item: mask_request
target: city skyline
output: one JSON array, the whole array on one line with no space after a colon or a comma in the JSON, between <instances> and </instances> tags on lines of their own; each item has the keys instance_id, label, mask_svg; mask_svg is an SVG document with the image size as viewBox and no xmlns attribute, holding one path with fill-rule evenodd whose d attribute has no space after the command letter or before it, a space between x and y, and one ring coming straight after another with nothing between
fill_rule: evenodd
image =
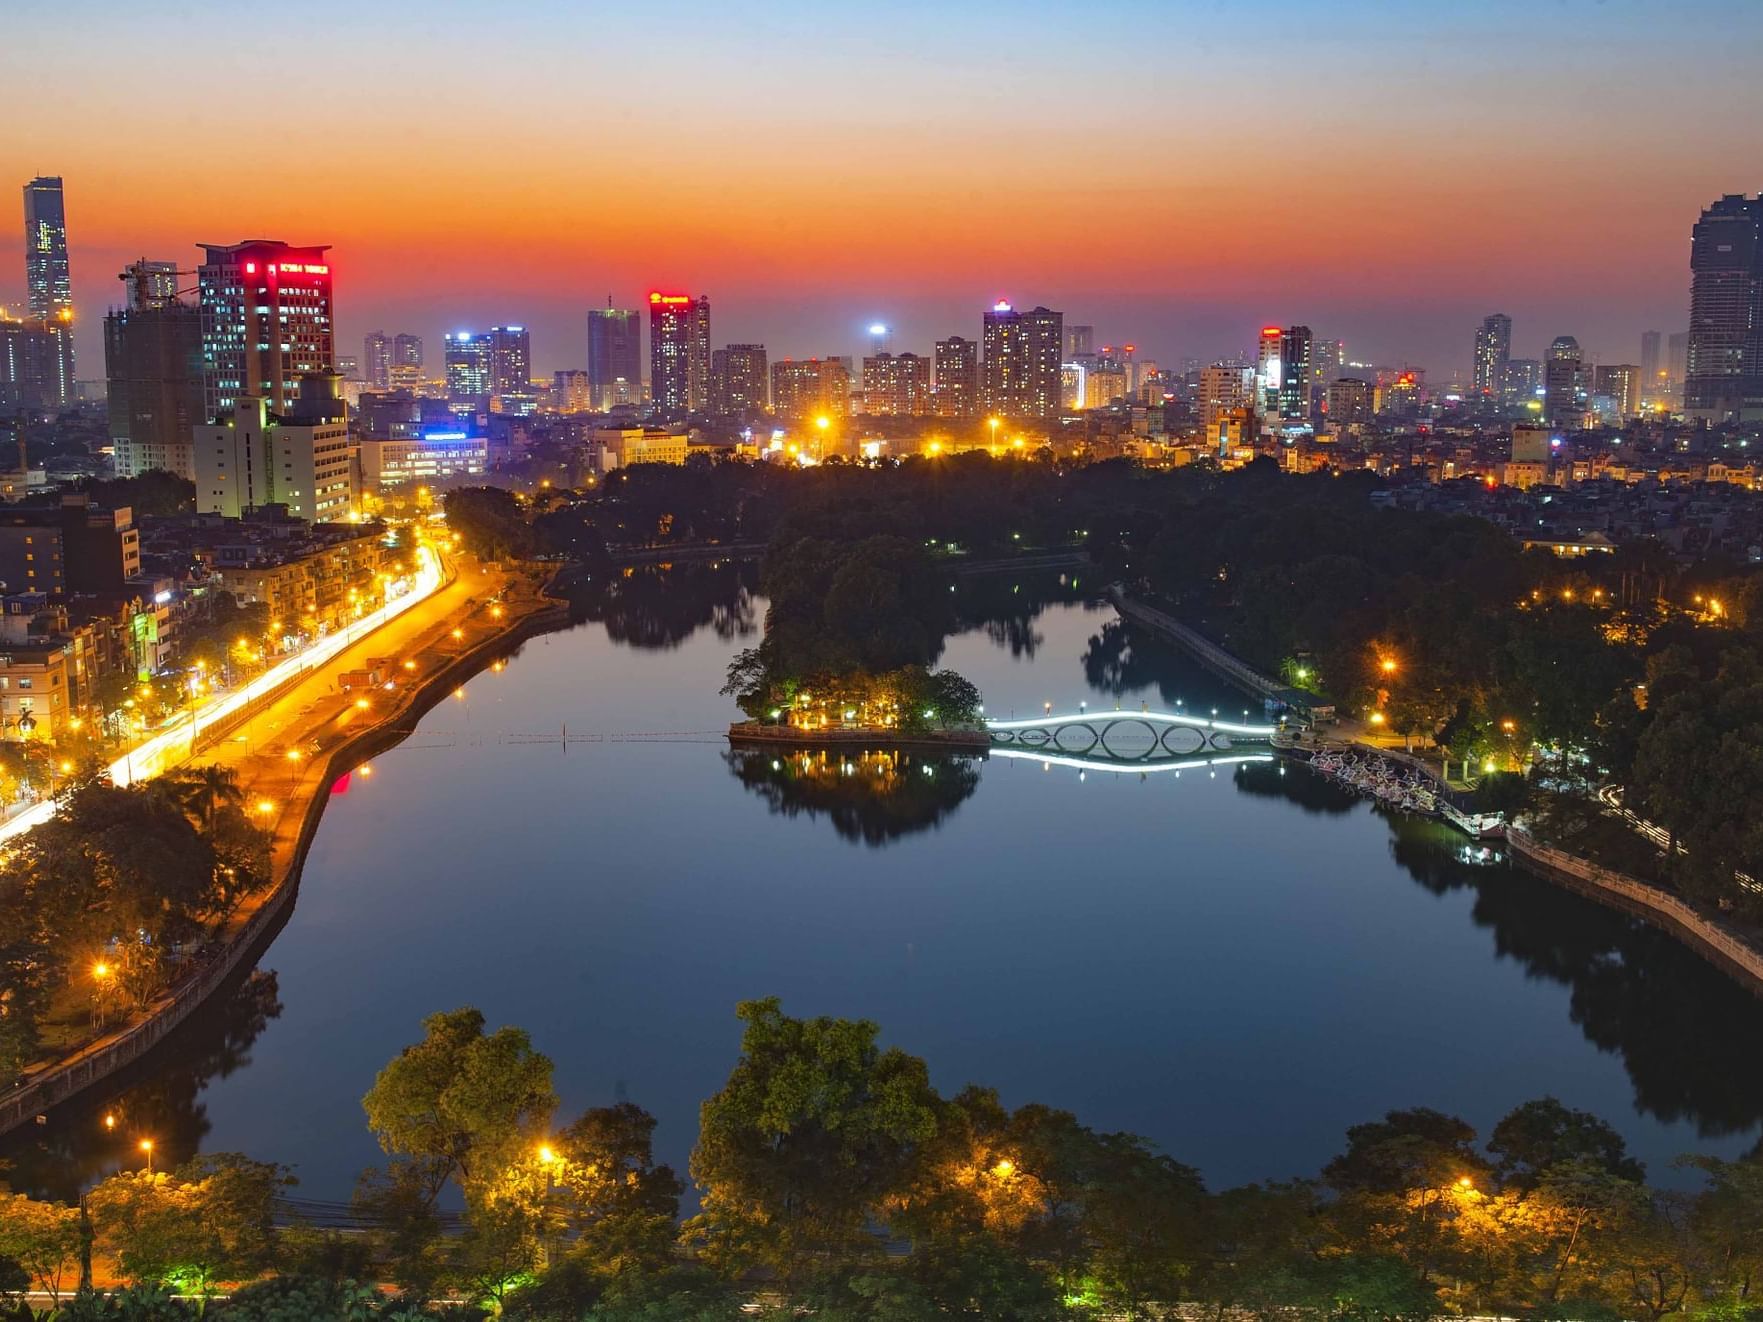
<instances>
[{"instance_id":1,"label":"city skyline","mask_svg":"<svg viewBox=\"0 0 1763 1322\"><path fill-rule=\"evenodd\" d=\"M24 56L51 38L31 14L0 63L21 95L23 129L0 154L18 180L52 172L65 178L79 359L94 363L116 273L141 255L194 267L198 241L219 233L330 245L340 274L339 342L394 323L423 335L516 322L532 327L536 372L586 367L586 314L611 292L627 308L658 287L705 291L717 303L718 343L764 343L775 357L860 352L871 321L894 327L893 348L928 354L936 338L976 333L979 312L997 300L1053 307L1166 363L1245 350L1262 321L1309 325L1359 358L1468 375L1473 327L1495 309L1514 317L1513 357L1541 358L1555 335L1573 334L1593 361L1633 361L1643 332L1687 325L1685 220L1725 193L1757 191L1758 160L1745 128L1763 114L1763 92L1746 76L1743 35L1763 28L1754 4L1717 0L1683 16L1637 3L1565 3L1540 14L1503 2L1436 24L1397 24L1376 4L1324 8L1287 0L1246 22L1210 7L1126 7L1118 20L1168 38L1171 77L1118 78L1119 46L1048 7L971 6L955 17L909 8L884 40L850 16L792 25L790 5L753 25L682 3L635 15L580 15L543 6L513 18L468 53L450 42L447 6L404 21L395 53L439 88L467 67L516 69L465 135L454 116L409 114L410 83L384 64L386 19L320 6L328 61L303 129L326 169L295 187L218 168L199 148L206 92L173 84L125 110L135 130L169 149L109 159L127 59L158 19L97 1L79 7L112 36L75 66L83 96L65 97L66 73ZM1298 164L1266 103L1289 68L1306 118ZM211 23L188 41L199 60L224 54L227 25ZM478 182L432 207L403 205L462 173ZM0 302L23 305L21 262L0 261ZM814 154L871 160L830 188ZM940 126L937 150L905 155L887 144ZM753 130L734 141L709 129L735 105ZM632 92L663 76L674 93L631 112ZM580 81L571 60L617 74ZM1482 131L1466 142L1456 129L1472 111ZM687 26L704 41L657 41Z\"/></svg>"}]
</instances>

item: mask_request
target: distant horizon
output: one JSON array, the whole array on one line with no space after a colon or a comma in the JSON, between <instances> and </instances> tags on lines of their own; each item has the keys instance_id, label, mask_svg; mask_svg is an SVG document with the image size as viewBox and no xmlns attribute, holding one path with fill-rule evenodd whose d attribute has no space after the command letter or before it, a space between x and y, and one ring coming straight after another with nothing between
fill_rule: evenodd
<instances>
[{"instance_id":1,"label":"distant horizon","mask_svg":"<svg viewBox=\"0 0 1763 1322\"><path fill-rule=\"evenodd\" d=\"M115 274L139 256L195 266L196 243L262 236L333 248L340 353L357 354L366 331L419 333L436 368L442 331L517 321L532 328L536 373L585 366L585 313L607 297L632 308L655 286L709 295L714 343L761 342L777 358L863 353L871 321L894 327L894 349L928 353L936 337L978 334L982 311L998 298L1048 306L1167 367L1249 350L1262 323L1305 324L1361 361L1424 367L1432 380L1467 375L1476 325L1496 310L1514 318L1513 356L1534 358L1567 333L1598 362L1638 362L1641 333L1687 328L1689 230L1711 201L1763 186L1763 88L1750 58L1763 38L1763 4L1710 0L1684 12L1644 0L1494 0L1437 14L1365 0L1268 0L1251 14L1201 0L1132 0L1089 19L1042 0L975 0L957 9L909 0L883 24L791 0L739 12L690 0L659 0L640 11L539 0L488 25L460 0L394 12L320 1L262 76L291 79L265 100L290 114L253 129L253 103L226 94L247 26L220 0L170 7L73 0L15 18L0 64L14 92L14 130L0 147L0 303L23 303L19 186L40 172L65 178L81 378L97 377L103 311L121 301ZM143 51L171 49L191 77L142 80Z\"/></svg>"}]
</instances>

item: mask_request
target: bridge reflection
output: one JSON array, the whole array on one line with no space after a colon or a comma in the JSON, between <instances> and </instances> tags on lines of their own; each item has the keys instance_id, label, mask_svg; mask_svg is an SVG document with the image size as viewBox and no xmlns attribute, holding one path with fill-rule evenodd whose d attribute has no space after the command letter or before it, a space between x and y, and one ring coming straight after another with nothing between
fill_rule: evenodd
<instances>
[{"instance_id":1,"label":"bridge reflection","mask_svg":"<svg viewBox=\"0 0 1763 1322\"><path fill-rule=\"evenodd\" d=\"M1184 758L1162 757L1112 757L994 746L989 755L993 757L1040 763L1048 767L1058 766L1086 772L1092 770L1108 773L1146 776L1167 772L1178 778L1183 770L1213 770L1250 764L1271 764L1277 760L1273 753L1239 753L1207 757Z\"/></svg>"}]
</instances>

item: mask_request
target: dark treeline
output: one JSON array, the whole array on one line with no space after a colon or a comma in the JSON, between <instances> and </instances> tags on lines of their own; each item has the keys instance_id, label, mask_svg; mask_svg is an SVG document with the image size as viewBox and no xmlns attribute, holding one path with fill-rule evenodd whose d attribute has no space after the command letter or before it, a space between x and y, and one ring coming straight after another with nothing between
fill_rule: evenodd
<instances>
[{"instance_id":1,"label":"dark treeline","mask_svg":"<svg viewBox=\"0 0 1763 1322\"><path fill-rule=\"evenodd\" d=\"M1655 871L1696 898L1763 918L1763 892L1734 877L1763 875L1763 824L1748 805L1763 800L1763 571L1731 562L1680 563L1652 542L1565 561L1542 549L1526 552L1505 532L1477 518L1410 512L1373 504L1381 481L1371 474L1287 476L1263 460L1231 474L1192 468L1157 473L1123 461L1070 468L972 454L873 467L831 464L808 470L739 463L638 466L615 474L589 498L557 494L524 509L513 496L456 493L467 537L488 549L567 527L550 552L603 558L606 544L711 541L766 542L777 642L769 638L732 685L754 714L784 695L788 680L830 665L927 665L952 625L946 571L971 558L1078 545L1090 552L1100 572L1205 628L1258 667L1323 693L1474 768L1524 766L1534 754L1584 785L1607 779L1627 787L1631 805L1667 828L1683 848L1654 861ZM1571 794L1534 806L1555 837L1571 845L1597 834L1597 807ZM466 509L472 501L499 504L495 520Z\"/></svg>"},{"instance_id":2,"label":"dark treeline","mask_svg":"<svg viewBox=\"0 0 1763 1322\"><path fill-rule=\"evenodd\" d=\"M920 1058L881 1045L872 1022L794 1018L767 999L741 1005L742 1052L725 1085L705 1102L689 1172L702 1210L680 1221L684 1180L652 1158L653 1119L628 1101L555 1125L550 1063L517 1028L489 1031L473 1009L431 1016L424 1037L387 1064L363 1104L390 1163L364 1175L355 1205L364 1234L273 1226L290 1178L280 1167L230 1154L207 1155L167 1172L114 1174L86 1194L85 1208L0 1195L0 1288L73 1292L85 1246L137 1287L118 1301L70 1298L60 1318L184 1318L196 1309L163 1296L171 1286L200 1298L252 1280L208 1312L233 1319L428 1317L429 1300L450 1299L449 1317L493 1315L538 1322L810 1316L844 1322L940 1318L1152 1318L1182 1304L1216 1317L1360 1320L1499 1314L1543 1318L1755 1318L1763 1263L1763 1152L1732 1161L1685 1158L1703 1177L1697 1192L1659 1190L1603 1121L1546 1097L1517 1107L1482 1136L1461 1119L1428 1109L1398 1110L1349 1129L1339 1152L1316 1176L1210 1192L1197 1171L1130 1134L1096 1132L1071 1114L1032 1103L1012 1109L982 1086L940 1095ZM463 1200L463 1214L443 1210L448 1189ZM360 1282L397 1285L392 1298Z\"/></svg>"}]
</instances>

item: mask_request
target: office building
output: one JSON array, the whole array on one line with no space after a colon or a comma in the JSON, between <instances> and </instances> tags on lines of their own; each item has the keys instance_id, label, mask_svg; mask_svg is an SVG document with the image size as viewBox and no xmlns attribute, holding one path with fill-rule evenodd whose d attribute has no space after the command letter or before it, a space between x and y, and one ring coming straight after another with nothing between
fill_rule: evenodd
<instances>
[{"instance_id":1,"label":"office building","mask_svg":"<svg viewBox=\"0 0 1763 1322\"><path fill-rule=\"evenodd\" d=\"M1691 259L1692 284L1683 408L1688 417L1716 422L1753 414L1763 417L1763 198L1729 194L1703 211L1692 232Z\"/></svg>"},{"instance_id":2,"label":"office building","mask_svg":"<svg viewBox=\"0 0 1763 1322\"><path fill-rule=\"evenodd\" d=\"M606 309L591 309L588 314L588 370L594 410L607 411L619 405L633 405L641 402L641 325L638 311L613 308L609 297Z\"/></svg>"},{"instance_id":3,"label":"office building","mask_svg":"<svg viewBox=\"0 0 1763 1322\"><path fill-rule=\"evenodd\" d=\"M205 421L216 418L245 396L264 400L272 413L290 410L299 398L303 377L332 370L335 362L332 280L326 245L292 246L279 241L251 240L231 245L206 244L198 279L204 342L205 381L204 400Z\"/></svg>"},{"instance_id":4,"label":"office building","mask_svg":"<svg viewBox=\"0 0 1763 1322\"><path fill-rule=\"evenodd\" d=\"M131 289L130 307L109 312L104 323L108 424L117 475L129 477L160 469L193 480L193 429L205 421L202 318L200 309L173 296L138 304Z\"/></svg>"},{"instance_id":5,"label":"office building","mask_svg":"<svg viewBox=\"0 0 1763 1322\"><path fill-rule=\"evenodd\" d=\"M370 389L383 390L390 388L393 357L393 341L382 331L374 331L364 336L362 364L364 381Z\"/></svg>"},{"instance_id":6,"label":"office building","mask_svg":"<svg viewBox=\"0 0 1763 1322\"><path fill-rule=\"evenodd\" d=\"M1501 312L1485 317L1476 334L1472 370L1472 390L1479 399L1498 401L1504 393L1507 369L1510 361L1511 318Z\"/></svg>"},{"instance_id":7,"label":"office building","mask_svg":"<svg viewBox=\"0 0 1763 1322\"><path fill-rule=\"evenodd\" d=\"M552 404L557 411L565 413L590 412L594 407L588 373L584 370L575 369L557 371L553 373Z\"/></svg>"},{"instance_id":8,"label":"office building","mask_svg":"<svg viewBox=\"0 0 1763 1322\"><path fill-rule=\"evenodd\" d=\"M26 278L26 306L30 318L39 321L72 322L73 316L63 182L59 176L43 176L31 180L23 188ZM72 379L71 365L67 376Z\"/></svg>"},{"instance_id":9,"label":"office building","mask_svg":"<svg viewBox=\"0 0 1763 1322\"><path fill-rule=\"evenodd\" d=\"M979 342L956 336L936 341L933 358L933 411L938 417L969 418L979 415Z\"/></svg>"},{"instance_id":10,"label":"office building","mask_svg":"<svg viewBox=\"0 0 1763 1322\"><path fill-rule=\"evenodd\" d=\"M487 408L491 392L492 368L492 342L490 334L475 334L469 330L444 333L444 368L447 399L462 412L481 412Z\"/></svg>"},{"instance_id":11,"label":"office building","mask_svg":"<svg viewBox=\"0 0 1763 1322\"><path fill-rule=\"evenodd\" d=\"M750 418L766 412L769 398L769 372L766 348L758 344L732 344L712 352L709 410L714 415L727 418Z\"/></svg>"},{"instance_id":12,"label":"office building","mask_svg":"<svg viewBox=\"0 0 1763 1322\"><path fill-rule=\"evenodd\" d=\"M594 428L588 447L591 465L601 473L636 464L652 463L683 465L689 453L690 441L683 432L660 427Z\"/></svg>"},{"instance_id":13,"label":"office building","mask_svg":"<svg viewBox=\"0 0 1763 1322\"><path fill-rule=\"evenodd\" d=\"M1369 422L1373 414L1374 391L1371 382L1362 378L1341 376L1328 383L1326 398L1329 421L1340 428Z\"/></svg>"},{"instance_id":14,"label":"office building","mask_svg":"<svg viewBox=\"0 0 1763 1322\"><path fill-rule=\"evenodd\" d=\"M1613 421L1619 422L1640 414L1643 376L1640 366L1633 364L1617 364L1596 367L1594 393L1599 398L1608 401L1608 407L1613 413Z\"/></svg>"},{"instance_id":15,"label":"office building","mask_svg":"<svg viewBox=\"0 0 1763 1322\"><path fill-rule=\"evenodd\" d=\"M654 403L664 412L679 413L702 411L707 405L710 358L710 313L708 297L654 292L650 293L650 360L651 392Z\"/></svg>"},{"instance_id":16,"label":"office building","mask_svg":"<svg viewBox=\"0 0 1763 1322\"><path fill-rule=\"evenodd\" d=\"M926 416L931 410L931 359L907 352L899 354L882 353L866 357L862 365L862 396L864 413L881 416Z\"/></svg>"},{"instance_id":17,"label":"office building","mask_svg":"<svg viewBox=\"0 0 1763 1322\"><path fill-rule=\"evenodd\" d=\"M386 437L364 436L357 441L362 486L383 491L410 483L428 484L482 475L488 468L487 438L461 426L425 428L412 435Z\"/></svg>"},{"instance_id":18,"label":"office building","mask_svg":"<svg viewBox=\"0 0 1763 1322\"><path fill-rule=\"evenodd\" d=\"M1255 410L1262 415L1277 414L1279 407L1279 394L1283 381L1280 354L1284 332L1279 326L1264 326L1259 334L1255 371Z\"/></svg>"},{"instance_id":19,"label":"office building","mask_svg":"<svg viewBox=\"0 0 1763 1322\"><path fill-rule=\"evenodd\" d=\"M837 357L803 360L782 360L770 366L772 410L780 417L798 423L809 422L819 418L840 419L849 413L850 368Z\"/></svg>"},{"instance_id":20,"label":"office building","mask_svg":"<svg viewBox=\"0 0 1763 1322\"><path fill-rule=\"evenodd\" d=\"M349 519L358 510L355 447L348 427L347 408L340 398L340 378L332 371L304 377L292 406L284 415L272 411L266 398L245 396L215 422L199 426L193 431L197 511L234 517L272 505L285 507L291 516L313 522L337 522Z\"/></svg>"},{"instance_id":21,"label":"office building","mask_svg":"<svg viewBox=\"0 0 1763 1322\"><path fill-rule=\"evenodd\" d=\"M1048 418L1057 416L1061 407L1061 371L1064 342L1062 313L1041 307L1019 313L1007 301L1000 301L983 315L981 377L983 407L990 413L1009 418Z\"/></svg>"},{"instance_id":22,"label":"office building","mask_svg":"<svg viewBox=\"0 0 1763 1322\"><path fill-rule=\"evenodd\" d=\"M1280 415L1288 421L1305 421L1311 416L1311 366L1312 332L1308 326L1292 326L1282 334L1280 344L1281 380L1279 389Z\"/></svg>"},{"instance_id":23,"label":"office building","mask_svg":"<svg viewBox=\"0 0 1763 1322\"><path fill-rule=\"evenodd\" d=\"M1552 426L1576 429L1583 425L1587 394L1582 353L1576 339L1571 336L1559 336L1552 342L1544 366L1544 419Z\"/></svg>"},{"instance_id":24,"label":"office building","mask_svg":"<svg viewBox=\"0 0 1763 1322\"><path fill-rule=\"evenodd\" d=\"M523 326L493 326L488 333L489 347L489 394L494 397L512 394L523 395L531 390L531 357L530 332Z\"/></svg>"}]
</instances>

